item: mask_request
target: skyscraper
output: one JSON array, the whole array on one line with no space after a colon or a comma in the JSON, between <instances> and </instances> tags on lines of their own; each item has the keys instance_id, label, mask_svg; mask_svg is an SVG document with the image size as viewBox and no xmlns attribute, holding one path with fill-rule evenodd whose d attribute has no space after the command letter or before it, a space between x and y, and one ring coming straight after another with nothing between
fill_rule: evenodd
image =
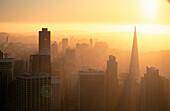
<instances>
[{"instance_id":1,"label":"skyscraper","mask_svg":"<svg viewBox=\"0 0 170 111\"><path fill-rule=\"evenodd\" d=\"M50 30L49 32L47 28L42 28L42 31L39 31L39 54L48 55L50 55L50 49L51 41L50 34Z\"/></svg>"},{"instance_id":2,"label":"skyscraper","mask_svg":"<svg viewBox=\"0 0 170 111\"><path fill-rule=\"evenodd\" d=\"M52 85L52 111L60 111L61 109L61 88L60 81L60 77L52 76L51 80L52 79L51 83Z\"/></svg>"},{"instance_id":3,"label":"skyscraper","mask_svg":"<svg viewBox=\"0 0 170 111\"><path fill-rule=\"evenodd\" d=\"M0 59L0 71L2 74L6 74L8 78L8 83L13 80L13 76L14 64L14 59L12 58L2 58L4 59Z\"/></svg>"},{"instance_id":4,"label":"skyscraper","mask_svg":"<svg viewBox=\"0 0 170 111\"><path fill-rule=\"evenodd\" d=\"M117 65L116 58L113 56L109 56L109 60L107 62L106 78L106 111L116 111L118 110L118 106L119 88L117 74Z\"/></svg>"},{"instance_id":5,"label":"skyscraper","mask_svg":"<svg viewBox=\"0 0 170 111\"><path fill-rule=\"evenodd\" d=\"M16 108L17 106L17 111L51 111L52 104L51 103L51 76L47 74L39 73L27 73L29 74L17 76L16 91L16 99L17 103Z\"/></svg>"},{"instance_id":6,"label":"skyscraper","mask_svg":"<svg viewBox=\"0 0 170 111\"><path fill-rule=\"evenodd\" d=\"M63 38L62 41L62 51L65 55L65 52L68 47L68 38Z\"/></svg>"},{"instance_id":7,"label":"skyscraper","mask_svg":"<svg viewBox=\"0 0 170 111\"><path fill-rule=\"evenodd\" d=\"M132 48L132 52L130 65L129 74L127 78L124 82L124 92L123 92L124 94L123 99L124 97L123 107L124 111L139 111L139 107L140 91L140 86L139 82L140 78L138 77L140 77L139 66L138 54L137 39L136 31L136 27L135 25L134 35L134 39Z\"/></svg>"},{"instance_id":8,"label":"skyscraper","mask_svg":"<svg viewBox=\"0 0 170 111\"><path fill-rule=\"evenodd\" d=\"M79 94L78 101L78 111L105 111L105 72L101 71L90 70L88 71L80 71L79 74L79 85L78 96Z\"/></svg>"},{"instance_id":9,"label":"skyscraper","mask_svg":"<svg viewBox=\"0 0 170 111\"><path fill-rule=\"evenodd\" d=\"M129 71L129 76L132 78L139 80L140 78L139 62L138 53L137 38L136 27L135 25L134 33L134 37L132 49L131 56L130 66Z\"/></svg>"},{"instance_id":10,"label":"skyscraper","mask_svg":"<svg viewBox=\"0 0 170 111\"><path fill-rule=\"evenodd\" d=\"M7 107L8 101L7 103L8 95L8 79L7 74L4 74L0 72L0 110L3 111L7 111Z\"/></svg>"},{"instance_id":11,"label":"skyscraper","mask_svg":"<svg viewBox=\"0 0 170 111\"><path fill-rule=\"evenodd\" d=\"M51 57L52 61L56 61L59 54L58 51L58 46L56 40L51 46Z\"/></svg>"},{"instance_id":12,"label":"skyscraper","mask_svg":"<svg viewBox=\"0 0 170 111\"><path fill-rule=\"evenodd\" d=\"M48 55L44 55L36 54L35 55L31 55L30 58L30 72L39 72L44 73L51 74L51 58L50 57L52 56Z\"/></svg>"},{"instance_id":13,"label":"skyscraper","mask_svg":"<svg viewBox=\"0 0 170 111\"><path fill-rule=\"evenodd\" d=\"M140 107L140 111L168 111L169 103L169 80L165 78L160 76L159 74L159 70L153 67L147 67L147 72L141 80L141 90Z\"/></svg>"},{"instance_id":14,"label":"skyscraper","mask_svg":"<svg viewBox=\"0 0 170 111\"><path fill-rule=\"evenodd\" d=\"M76 67L76 60L75 49L66 49L64 60L63 65L63 70L62 74L63 72L62 76L64 79L65 94L67 99L70 99L71 95L70 93L71 91L71 83L70 85L71 79L71 74L74 73L75 73Z\"/></svg>"}]
</instances>

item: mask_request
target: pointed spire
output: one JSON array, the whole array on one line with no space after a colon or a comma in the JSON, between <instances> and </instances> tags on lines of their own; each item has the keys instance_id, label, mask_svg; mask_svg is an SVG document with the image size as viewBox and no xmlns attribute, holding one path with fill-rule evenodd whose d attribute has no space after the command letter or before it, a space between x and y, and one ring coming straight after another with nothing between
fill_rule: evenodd
<instances>
[{"instance_id":1,"label":"pointed spire","mask_svg":"<svg viewBox=\"0 0 170 111\"><path fill-rule=\"evenodd\" d=\"M131 58L129 72L130 77L135 79L139 80L140 76L139 65L138 50L137 40L136 27L135 25L134 33L134 37L132 49Z\"/></svg>"}]
</instances>

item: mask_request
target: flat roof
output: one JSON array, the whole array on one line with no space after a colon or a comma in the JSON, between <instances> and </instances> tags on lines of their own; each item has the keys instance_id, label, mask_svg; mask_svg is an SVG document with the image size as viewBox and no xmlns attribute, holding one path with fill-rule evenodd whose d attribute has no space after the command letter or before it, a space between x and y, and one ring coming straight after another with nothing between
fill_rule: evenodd
<instances>
[{"instance_id":1,"label":"flat roof","mask_svg":"<svg viewBox=\"0 0 170 111\"><path fill-rule=\"evenodd\" d=\"M50 74L40 73L39 72L35 73L31 72L32 73L29 73L17 76L17 78L42 78L51 77L51 75Z\"/></svg>"},{"instance_id":2,"label":"flat roof","mask_svg":"<svg viewBox=\"0 0 170 111\"><path fill-rule=\"evenodd\" d=\"M14 59L12 58L2 58L1 60L0 58L0 62L14 62Z\"/></svg>"}]
</instances>

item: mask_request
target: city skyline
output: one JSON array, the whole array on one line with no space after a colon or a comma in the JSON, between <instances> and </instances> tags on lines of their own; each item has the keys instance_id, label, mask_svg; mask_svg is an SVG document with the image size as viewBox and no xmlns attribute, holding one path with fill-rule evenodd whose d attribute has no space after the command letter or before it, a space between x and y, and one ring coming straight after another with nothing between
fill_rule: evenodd
<instances>
[{"instance_id":1,"label":"city skyline","mask_svg":"<svg viewBox=\"0 0 170 111\"><path fill-rule=\"evenodd\" d=\"M28 0L0 0L0 90L0 111L170 111L170 44L170 0Z\"/></svg>"}]
</instances>

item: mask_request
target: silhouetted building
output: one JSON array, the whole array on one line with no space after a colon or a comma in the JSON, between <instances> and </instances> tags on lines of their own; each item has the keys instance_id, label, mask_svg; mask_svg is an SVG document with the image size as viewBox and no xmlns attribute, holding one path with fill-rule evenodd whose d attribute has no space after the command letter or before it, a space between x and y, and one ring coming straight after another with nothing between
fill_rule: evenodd
<instances>
[{"instance_id":1,"label":"silhouetted building","mask_svg":"<svg viewBox=\"0 0 170 111\"><path fill-rule=\"evenodd\" d=\"M65 52L68 47L68 38L63 38L62 41L62 52L65 53Z\"/></svg>"},{"instance_id":2,"label":"silhouetted building","mask_svg":"<svg viewBox=\"0 0 170 111\"><path fill-rule=\"evenodd\" d=\"M16 78L16 76L22 74L26 74L28 71L28 63L26 61L22 60L17 60L15 61L14 70L14 78Z\"/></svg>"},{"instance_id":3,"label":"silhouetted building","mask_svg":"<svg viewBox=\"0 0 170 111\"><path fill-rule=\"evenodd\" d=\"M140 107L140 111L170 111L168 110L169 104L169 80L164 78L159 75L159 70L153 67L147 67L147 72L141 80L141 98Z\"/></svg>"},{"instance_id":4,"label":"silhouetted building","mask_svg":"<svg viewBox=\"0 0 170 111\"><path fill-rule=\"evenodd\" d=\"M124 98L123 107L124 111L139 111L140 91L140 86L139 81L140 77L139 66L138 53L137 40L136 31L136 27L135 25L134 35L134 39L133 43L131 59L129 71L129 74L127 78L124 83L124 89L123 100Z\"/></svg>"},{"instance_id":5,"label":"silhouetted building","mask_svg":"<svg viewBox=\"0 0 170 111\"><path fill-rule=\"evenodd\" d=\"M13 80L13 75L14 63L14 59L12 58L2 58L4 59L0 59L0 72L5 75L6 74L8 78L8 83Z\"/></svg>"},{"instance_id":6,"label":"silhouetted building","mask_svg":"<svg viewBox=\"0 0 170 111\"><path fill-rule=\"evenodd\" d=\"M109 56L109 60L107 62L106 77L106 111L116 111L118 110L118 106L119 92L119 86L117 74L117 65L116 58L113 56Z\"/></svg>"},{"instance_id":7,"label":"silhouetted building","mask_svg":"<svg viewBox=\"0 0 170 111\"><path fill-rule=\"evenodd\" d=\"M56 61L57 58L59 54L58 51L58 46L56 40L51 46L51 57L52 61Z\"/></svg>"},{"instance_id":8,"label":"silhouetted building","mask_svg":"<svg viewBox=\"0 0 170 111\"><path fill-rule=\"evenodd\" d=\"M60 78L58 77L52 76L52 82L51 80L52 86L52 111L60 111L61 109L61 91Z\"/></svg>"},{"instance_id":9,"label":"silhouetted building","mask_svg":"<svg viewBox=\"0 0 170 111\"><path fill-rule=\"evenodd\" d=\"M78 95L79 93L78 102L78 111L105 111L105 72L99 71L90 70L86 72L86 71L79 72L79 86Z\"/></svg>"},{"instance_id":10,"label":"silhouetted building","mask_svg":"<svg viewBox=\"0 0 170 111\"><path fill-rule=\"evenodd\" d=\"M90 63L90 59L89 61L90 55L91 55L93 54L89 51L91 51L89 47L89 44L85 43L80 43L82 44L78 43L76 45L76 61L78 68L81 68L81 66L89 65Z\"/></svg>"},{"instance_id":11,"label":"silhouetted building","mask_svg":"<svg viewBox=\"0 0 170 111\"><path fill-rule=\"evenodd\" d=\"M51 41L50 34L50 30L49 32L47 28L42 28L42 31L39 31L39 54L48 55L50 55L50 49Z\"/></svg>"},{"instance_id":12,"label":"silhouetted building","mask_svg":"<svg viewBox=\"0 0 170 111\"><path fill-rule=\"evenodd\" d=\"M76 101L77 103L78 97L78 74L71 74L70 80L71 78L70 82L71 86L70 96L71 94L71 100Z\"/></svg>"},{"instance_id":13,"label":"silhouetted building","mask_svg":"<svg viewBox=\"0 0 170 111\"><path fill-rule=\"evenodd\" d=\"M125 80L124 85L124 96L123 100L124 98L123 107L123 111L139 111L140 99L140 85L136 80L129 77Z\"/></svg>"},{"instance_id":14,"label":"silhouetted building","mask_svg":"<svg viewBox=\"0 0 170 111\"><path fill-rule=\"evenodd\" d=\"M108 44L105 42L96 42L94 48L96 50L100 53L105 53L108 49Z\"/></svg>"},{"instance_id":15,"label":"silhouetted building","mask_svg":"<svg viewBox=\"0 0 170 111\"><path fill-rule=\"evenodd\" d=\"M75 62L76 58L76 54L75 49L66 49L65 60L66 63L69 64L74 64L75 66L76 62L75 64L76 60Z\"/></svg>"},{"instance_id":16,"label":"silhouetted building","mask_svg":"<svg viewBox=\"0 0 170 111\"><path fill-rule=\"evenodd\" d=\"M51 100L51 76L47 74L39 73L27 73L29 74L17 76L16 91L17 110L18 111L51 111L52 109L51 110L52 105Z\"/></svg>"},{"instance_id":17,"label":"silhouetted building","mask_svg":"<svg viewBox=\"0 0 170 111\"><path fill-rule=\"evenodd\" d=\"M0 110L3 111L7 111L8 105L8 101L7 103L8 97L8 79L7 74L4 74L0 72Z\"/></svg>"},{"instance_id":18,"label":"silhouetted building","mask_svg":"<svg viewBox=\"0 0 170 111\"><path fill-rule=\"evenodd\" d=\"M11 111L16 111L16 79L12 81L8 84L8 110Z\"/></svg>"},{"instance_id":19,"label":"silhouetted building","mask_svg":"<svg viewBox=\"0 0 170 111\"><path fill-rule=\"evenodd\" d=\"M51 60L50 55L44 55L34 54L36 55L31 55L30 60L30 72L40 72L44 73L51 74Z\"/></svg>"},{"instance_id":20,"label":"silhouetted building","mask_svg":"<svg viewBox=\"0 0 170 111\"><path fill-rule=\"evenodd\" d=\"M64 61L65 59L64 66L64 70L65 78L64 76L65 80L65 88L66 98L70 99L71 95L70 96L71 88L71 83L70 85L71 78L71 74L75 72L76 66L76 59L75 50L73 49L66 49L65 57Z\"/></svg>"},{"instance_id":21,"label":"silhouetted building","mask_svg":"<svg viewBox=\"0 0 170 111\"><path fill-rule=\"evenodd\" d=\"M60 58L58 58L54 61L53 61L51 65L52 69L52 76L55 76L60 77L61 75L61 63L62 63Z\"/></svg>"},{"instance_id":22,"label":"silhouetted building","mask_svg":"<svg viewBox=\"0 0 170 111\"><path fill-rule=\"evenodd\" d=\"M133 78L137 80L141 79L140 78L139 62L138 53L137 38L136 30L136 26L135 25L134 36L133 44L132 48L131 59L129 71L129 77L130 75L132 79Z\"/></svg>"}]
</instances>

